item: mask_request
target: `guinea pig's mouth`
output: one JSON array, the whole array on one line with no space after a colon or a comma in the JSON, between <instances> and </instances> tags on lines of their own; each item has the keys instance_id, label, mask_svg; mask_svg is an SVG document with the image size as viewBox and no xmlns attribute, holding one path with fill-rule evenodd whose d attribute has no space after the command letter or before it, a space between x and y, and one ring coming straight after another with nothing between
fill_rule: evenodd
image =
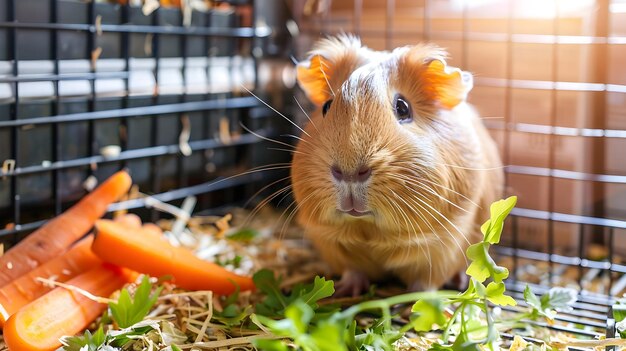
<instances>
[{"instance_id":1,"label":"guinea pig's mouth","mask_svg":"<svg viewBox=\"0 0 626 351\"><path fill-rule=\"evenodd\" d=\"M372 211L357 211L356 209L352 209L347 211L340 210L338 209L337 211L343 214L345 214L354 217L362 217L370 215L373 215Z\"/></svg>"}]
</instances>

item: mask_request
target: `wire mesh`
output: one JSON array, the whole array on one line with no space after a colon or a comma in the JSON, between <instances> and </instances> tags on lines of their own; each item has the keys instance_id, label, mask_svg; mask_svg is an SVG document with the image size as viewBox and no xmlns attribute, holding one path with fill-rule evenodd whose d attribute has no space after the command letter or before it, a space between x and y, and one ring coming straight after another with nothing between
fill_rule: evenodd
<instances>
[{"instance_id":1,"label":"wire mesh","mask_svg":"<svg viewBox=\"0 0 626 351\"><path fill-rule=\"evenodd\" d=\"M497 142L506 168L507 192L520 197L499 253L513 267L510 288L518 299L527 282L538 292L570 275L581 292L576 310L559 318L597 328L605 326L610 303L626 289L626 247L621 239L626 233L626 170L622 152L626 142L625 104L626 76L620 62L626 43L624 0L552 0L548 1L480 0L292 1L291 13L301 31L297 41L287 43L289 17L282 1L223 1L223 6L186 15L178 9L160 8L145 16L136 6L66 0L0 0L0 163L0 242L13 243L77 200L84 193L83 182L91 177L100 180L123 166L131 170L136 184L162 201L175 202L193 194L199 196L202 209L247 200L258 188L286 174L251 173L232 178L228 177L264 163L288 161L289 154L268 151L265 142L239 128L241 122L263 136L277 137L289 127L240 88L241 83L289 115L292 93L281 84L275 90L272 82L286 80L283 68L292 54L301 56L320 35L352 31L373 49L388 49L421 41L433 41L450 51L452 64L475 73L475 87L470 97ZM137 198L111 207L143 209L145 202ZM183 155L179 138L188 128L190 156ZM537 280L529 280L529 270L545 269ZM102 151L111 145L120 149L112 155ZM571 332L587 335L575 327Z\"/></svg>"},{"instance_id":2,"label":"wire mesh","mask_svg":"<svg viewBox=\"0 0 626 351\"><path fill-rule=\"evenodd\" d=\"M273 22L265 21L266 14L258 9L270 1L220 1L211 7L182 11L178 8L161 7L151 12L141 7L92 1L58 0L0 0L0 162L3 167L0 173L0 243L12 244L79 199L90 182L100 181L120 168L127 168L141 191L150 194L163 201L176 202L192 195L199 196L199 210L247 201L262 185L285 176L285 170L253 173L232 177L257 166L288 160L289 154L267 150L268 143L243 129L242 125L261 135L278 138L286 129L285 124L245 90L249 89L272 104L289 90L283 83L280 90L273 87L275 78L291 67L286 54L273 60L265 55ZM157 220L158 213L145 211L143 199L134 199L114 205L110 210L133 208ZM258 18L264 19L263 25L255 25Z\"/></svg>"},{"instance_id":3,"label":"wire mesh","mask_svg":"<svg viewBox=\"0 0 626 351\"><path fill-rule=\"evenodd\" d=\"M615 297L622 297L626 287L624 247L621 243L626 225L625 199L626 163L621 155L626 137L623 110L626 76L619 63L626 43L624 23L625 2L605 0L575 1L517 1L513 0L459 1L428 0L414 1L395 0L379 1L356 0L343 2L297 2L296 12L308 9L299 19L305 42L310 43L324 35L352 32L360 36L364 44L374 49L387 50L424 41L433 42L449 50L451 64L474 73L475 81L469 100L478 110L498 145L505 166L507 193L519 197L498 253L513 270L510 288L518 299L527 283L539 291L553 285L567 285L581 291L576 313L564 318L603 328Z\"/></svg>"}]
</instances>

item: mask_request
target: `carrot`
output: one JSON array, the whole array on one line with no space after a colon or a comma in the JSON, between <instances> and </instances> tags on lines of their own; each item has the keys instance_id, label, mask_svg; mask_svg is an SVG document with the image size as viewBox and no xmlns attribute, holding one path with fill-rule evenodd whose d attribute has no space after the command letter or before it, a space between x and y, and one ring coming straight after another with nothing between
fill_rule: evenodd
<instances>
[{"instance_id":1,"label":"carrot","mask_svg":"<svg viewBox=\"0 0 626 351\"><path fill-rule=\"evenodd\" d=\"M153 223L146 223L141 227L147 232L151 232L156 236L162 236L163 234L163 232L161 228L157 225Z\"/></svg>"},{"instance_id":2,"label":"carrot","mask_svg":"<svg viewBox=\"0 0 626 351\"><path fill-rule=\"evenodd\" d=\"M182 288L190 290L211 290L215 293L225 295L234 292L237 285L242 291L255 289L251 278L237 275L215 264L200 259L187 249L173 246L163 239L155 239L154 235L143 230L139 230L108 220L100 220L95 223L96 235L92 248L95 254L105 261L142 273L158 277L166 275L171 275L175 284Z\"/></svg>"},{"instance_id":3,"label":"carrot","mask_svg":"<svg viewBox=\"0 0 626 351\"><path fill-rule=\"evenodd\" d=\"M59 338L65 335L75 335L84 329L103 312L107 305L93 300L78 292L69 290L63 287L58 287L25 306L9 318L6 323L3 332L5 343L11 351L33 351L54 350L61 346ZM97 296L108 297L115 291L123 287L125 283L129 282L132 274L121 268L106 264L102 264L68 281L67 284L83 290Z\"/></svg>"},{"instance_id":4,"label":"carrot","mask_svg":"<svg viewBox=\"0 0 626 351\"><path fill-rule=\"evenodd\" d=\"M0 259L0 288L38 266L62 253L73 243L89 231L95 221L105 213L109 205L118 199L128 191L131 185L131 179L127 172L121 171L114 174L97 188L68 210L45 224L3 255Z\"/></svg>"},{"instance_id":5,"label":"carrot","mask_svg":"<svg viewBox=\"0 0 626 351\"><path fill-rule=\"evenodd\" d=\"M127 224L130 226L138 228L142 226L142 222L139 216L135 214L129 213L125 213L127 214L120 215L114 218L114 221Z\"/></svg>"},{"instance_id":6,"label":"carrot","mask_svg":"<svg viewBox=\"0 0 626 351\"><path fill-rule=\"evenodd\" d=\"M43 264L31 271L14 280L0 289L0 329L9 317L23 306L51 290L51 288L36 280L37 277L48 278L52 278L56 281L61 282L65 282L73 277L94 267L101 263L101 260L91 252L91 245L93 241L93 235L90 235L75 245L69 250L62 255Z\"/></svg>"}]
</instances>

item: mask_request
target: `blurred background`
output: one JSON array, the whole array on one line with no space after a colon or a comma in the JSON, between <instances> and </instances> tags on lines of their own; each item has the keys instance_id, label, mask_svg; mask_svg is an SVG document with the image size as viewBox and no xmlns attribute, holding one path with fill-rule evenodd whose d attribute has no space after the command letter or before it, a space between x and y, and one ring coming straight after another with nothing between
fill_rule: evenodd
<instances>
[{"instance_id":1,"label":"blurred background","mask_svg":"<svg viewBox=\"0 0 626 351\"><path fill-rule=\"evenodd\" d=\"M199 211L217 211L225 206L241 206L252 198L252 206L287 181L290 154L254 134L293 144L294 127L262 102L270 105L300 125L307 121L296 101L306 109L312 108L295 85L294 65L318 38L342 32L358 34L366 46L382 51L430 40L450 52L450 64L474 73L475 86L469 97L499 146L506 169L507 193L520 198L499 252L515 271L514 278L526 280L528 270L541 270L537 284L557 284L563 275L570 275L577 285L596 293L617 295L626 287L626 130L626 0L279 0L94 2L73 0L0 0L0 225L0 241L11 244L78 199L90 187L121 167L129 167L140 191L177 205L190 194L199 197ZM145 209L141 199L133 199L115 207L133 209L145 217L156 219L159 213ZM263 165L268 171L246 172Z\"/></svg>"}]
</instances>

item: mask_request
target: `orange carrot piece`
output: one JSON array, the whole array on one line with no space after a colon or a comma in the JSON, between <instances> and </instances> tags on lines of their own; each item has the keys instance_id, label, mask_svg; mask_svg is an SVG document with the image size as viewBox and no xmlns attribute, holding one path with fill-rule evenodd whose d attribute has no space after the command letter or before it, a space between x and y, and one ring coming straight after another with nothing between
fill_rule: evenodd
<instances>
[{"instance_id":1,"label":"orange carrot piece","mask_svg":"<svg viewBox=\"0 0 626 351\"><path fill-rule=\"evenodd\" d=\"M184 248L173 246L163 239L155 239L154 235L143 230L139 230L108 220L100 220L95 223L96 236L91 250L104 261L112 263L142 273L158 277L168 275L172 275L174 284L182 288L190 290L211 290L218 294L225 295L234 292L237 285L242 291L255 289L254 284L251 278L237 275L216 264L199 259L190 251Z\"/></svg>"},{"instance_id":2,"label":"orange carrot piece","mask_svg":"<svg viewBox=\"0 0 626 351\"><path fill-rule=\"evenodd\" d=\"M89 231L95 221L103 215L110 204L116 201L128 191L131 185L131 179L127 172L121 171L113 175L75 205L62 214L51 220L31 234L10 250L0 257L0 288L36 267L66 251L69 246Z\"/></svg>"},{"instance_id":3,"label":"orange carrot piece","mask_svg":"<svg viewBox=\"0 0 626 351\"><path fill-rule=\"evenodd\" d=\"M102 262L91 250L91 246L94 238L92 234L79 242L62 255L43 264L31 271L14 280L0 289L0 330L4 323L11 315L30 302L50 291L52 288L36 280L36 278L51 278L56 281L60 282L64 282L102 263Z\"/></svg>"},{"instance_id":4,"label":"orange carrot piece","mask_svg":"<svg viewBox=\"0 0 626 351\"><path fill-rule=\"evenodd\" d=\"M142 226L142 222L139 216L135 214L130 213L126 213L126 214L115 217L114 222L125 223L132 227L138 228Z\"/></svg>"},{"instance_id":5,"label":"orange carrot piece","mask_svg":"<svg viewBox=\"0 0 626 351\"><path fill-rule=\"evenodd\" d=\"M75 335L84 329L103 312L108 305L94 301L79 293L60 287L58 287L25 306L9 318L4 326L3 335L8 348L12 351L37 351L54 350L61 346L59 338L65 335ZM108 297L115 291L123 287L125 283L129 282L132 274L124 269L106 264L102 264L68 281L67 284L101 297Z\"/></svg>"},{"instance_id":6,"label":"orange carrot piece","mask_svg":"<svg viewBox=\"0 0 626 351\"><path fill-rule=\"evenodd\" d=\"M155 236L162 236L163 234L163 232L161 228L157 225L153 223L145 223L142 227L144 231L148 232L152 232Z\"/></svg>"}]
</instances>

